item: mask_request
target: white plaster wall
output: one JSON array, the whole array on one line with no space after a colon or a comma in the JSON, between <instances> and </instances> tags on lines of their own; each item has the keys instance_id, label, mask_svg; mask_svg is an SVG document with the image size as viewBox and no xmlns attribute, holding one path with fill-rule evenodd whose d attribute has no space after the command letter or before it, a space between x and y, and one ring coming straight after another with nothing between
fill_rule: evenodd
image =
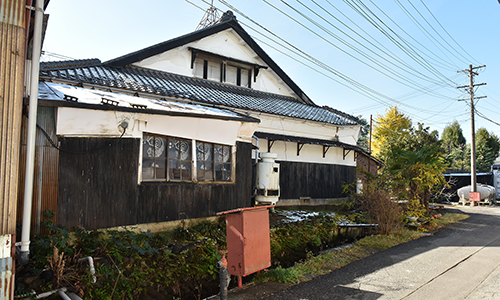
<instances>
[{"instance_id":1,"label":"white plaster wall","mask_svg":"<svg viewBox=\"0 0 500 300\"><path fill-rule=\"evenodd\" d=\"M249 142L253 133L252 128L255 128L258 124L241 126L247 122L189 117L182 117L163 115L156 115L148 114L93 110L75 108L59 107L57 115L57 134L63 136L87 136L115 137L122 135L122 129L120 125L123 121L127 121L128 127L124 136L126 138L142 138L143 132L152 133L170 136L216 143L228 145L234 145L238 140Z\"/></svg>"},{"instance_id":2,"label":"white plaster wall","mask_svg":"<svg viewBox=\"0 0 500 300\"><path fill-rule=\"evenodd\" d=\"M359 136L360 126L342 126L305 120L294 119L290 118L259 113L252 113L251 116L259 119L262 121L256 131L268 132L271 133L288 135L312 138L330 140L332 140L337 134L340 142L352 145L356 145Z\"/></svg>"},{"instance_id":3,"label":"white plaster wall","mask_svg":"<svg viewBox=\"0 0 500 300\"><path fill-rule=\"evenodd\" d=\"M350 151L346 156L344 160L343 155L343 148L337 147L330 147L324 158L323 157L323 147L320 145L311 145L305 144L300 151L299 156L297 156L297 142L291 142L275 141L270 150L267 148L268 144L266 139L259 139L259 152L271 152L279 154L277 160L296 162L303 162L327 164L332 164L350 166L356 166L356 162L354 159L354 151Z\"/></svg>"},{"instance_id":4,"label":"white plaster wall","mask_svg":"<svg viewBox=\"0 0 500 300\"><path fill-rule=\"evenodd\" d=\"M188 48L190 47L232 58L254 64L265 65L264 63L256 54L231 28L213 35L154 56L135 63L134 65L173 73L188 76L194 76L194 71L191 67L191 53ZM283 82L278 78L276 74L269 69L261 69L255 83L252 79L252 88L261 91L289 96L297 97L293 91Z\"/></svg>"}]
</instances>

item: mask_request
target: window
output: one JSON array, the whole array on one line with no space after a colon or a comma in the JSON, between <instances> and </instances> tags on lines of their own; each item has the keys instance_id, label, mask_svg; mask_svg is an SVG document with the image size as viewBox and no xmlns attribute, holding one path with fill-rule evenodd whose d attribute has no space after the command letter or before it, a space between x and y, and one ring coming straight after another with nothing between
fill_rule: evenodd
<instances>
[{"instance_id":1,"label":"window","mask_svg":"<svg viewBox=\"0 0 500 300\"><path fill-rule=\"evenodd\" d=\"M196 172L196 180L206 182L220 181L224 182L231 181L232 177L232 152L230 146L198 141L193 144L193 140L189 140L150 134L144 134L143 138L142 173L142 181L193 181L195 176L192 170L194 165ZM196 145L196 155L192 158L192 145Z\"/></svg>"},{"instance_id":2,"label":"window","mask_svg":"<svg viewBox=\"0 0 500 300\"><path fill-rule=\"evenodd\" d=\"M235 85L247 87L251 88L251 66L214 56L198 53L193 64L194 71L193 72L194 76L215 81L223 82Z\"/></svg>"},{"instance_id":3,"label":"window","mask_svg":"<svg viewBox=\"0 0 500 300\"><path fill-rule=\"evenodd\" d=\"M168 141L168 180L192 180L191 169L192 162L191 157L191 141L169 138Z\"/></svg>"},{"instance_id":4,"label":"window","mask_svg":"<svg viewBox=\"0 0 500 300\"><path fill-rule=\"evenodd\" d=\"M197 142L196 145L197 167L197 181L231 181L231 147L216 144L201 142Z\"/></svg>"},{"instance_id":5,"label":"window","mask_svg":"<svg viewBox=\"0 0 500 300\"><path fill-rule=\"evenodd\" d=\"M192 179L191 171L192 167L191 152L191 141L185 140L145 134L143 140L143 151L142 174L142 180L168 180L191 181Z\"/></svg>"}]
</instances>

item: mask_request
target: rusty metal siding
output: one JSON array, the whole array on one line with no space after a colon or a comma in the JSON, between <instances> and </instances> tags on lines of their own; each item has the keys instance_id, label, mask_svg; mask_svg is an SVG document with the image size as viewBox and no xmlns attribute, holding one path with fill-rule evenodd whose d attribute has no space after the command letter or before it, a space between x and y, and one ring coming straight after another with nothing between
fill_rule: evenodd
<instances>
[{"instance_id":1,"label":"rusty metal siding","mask_svg":"<svg viewBox=\"0 0 500 300\"><path fill-rule=\"evenodd\" d=\"M170 221L182 219L213 216L218 212L251 205L251 143L237 143L236 172L235 184L206 184L161 182L137 184L140 139L78 138L60 138L61 148L77 152L87 151L87 153L74 153L60 152L60 162L58 208L58 224L72 228L79 226L88 229L104 228L125 225Z\"/></svg>"},{"instance_id":2,"label":"rusty metal siding","mask_svg":"<svg viewBox=\"0 0 500 300\"><path fill-rule=\"evenodd\" d=\"M4 258L0 258L0 299L13 299L13 276L14 272L13 257L6 257Z\"/></svg>"},{"instance_id":3,"label":"rusty metal siding","mask_svg":"<svg viewBox=\"0 0 500 300\"><path fill-rule=\"evenodd\" d=\"M59 161L59 151L53 147L40 128L37 127L35 143L35 157L34 178L32 204L31 225L31 231L34 233L44 232L41 224L45 218L43 212L50 210L56 213L57 209L58 183ZM37 123L49 136L52 141L57 142L57 137L55 133L55 108L49 107L38 107ZM24 186L26 157L27 121L27 117L24 116L22 126L20 173L20 186ZM19 190L17 219L22 220L24 189ZM56 214L53 221L57 222L57 216Z\"/></svg>"},{"instance_id":4,"label":"rusty metal siding","mask_svg":"<svg viewBox=\"0 0 500 300\"><path fill-rule=\"evenodd\" d=\"M25 49L25 41L24 14L25 10L24 1L2 1L0 5L0 14L2 22L0 22L0 234L15 234L16 222L16 202L18 190L20 135L23 92Z\"/></svg>"},{"instance_id":5,"label":"rusty metal siding","mask_svg":"<svg viewBox=\"0 0 500 300\"><path fill-rule=\"evenodd\" d=\"M0 6L0 15L2 18L1 22L7 24L20 27L24 27L25 26L24 22L25 18L25 2L27 1L21 0L2 0Z\"/></svg>"}]
</instances>

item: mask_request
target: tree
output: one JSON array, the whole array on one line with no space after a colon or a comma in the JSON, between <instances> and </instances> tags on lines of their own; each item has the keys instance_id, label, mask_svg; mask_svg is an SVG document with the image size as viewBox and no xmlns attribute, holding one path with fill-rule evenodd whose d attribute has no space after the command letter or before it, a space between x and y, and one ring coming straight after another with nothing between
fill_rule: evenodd
<instances>
[{"instance_id":1,"label":"tree","mask_svg":"<svg viewBox=\"0 0 500 300\"><path fill-rule=\"evenodd\" d=\"M422 205L427 209L431 195L432 189L436 186L443 186L446 182L442 174L446 167L445 163L440 151L440 147L435 144L424 144L417 150L413 150L398 148L393 148L390 154L390 158L387 164L386 172L390 174L393 179L394 188L399 190L399 195L408 199L419 199Z\"/></svg>"},{"instance_id":2,"label":"tree","mask_svg":"<svg viewBox=\"0 0 500 300\"><path fill-rule=\"evenodd\" d=\"M443 155L443 150L440 144L437 131L430 131L430 127L424 127L423 123L418 123L418 128L412 128L403 143L396 147L392 147L386 162L387 167L386 171L392 176L394 187L398 190L400 195L408 199L419 199L422 205L427 209L432 191L435 186L441 186L446 183L442 174L446 167Z\"/></svg>"},{"instance_id":3,"label":"tree","mask_svg":"<svg viewBox=\"0 0 500 300\"><path fill-rule=\"evenodd\" d=\"M442 136L441 139L442 142L444 147L446 147L447 152L450 152L452 148L458 148L466 144L466 140L464 136L463 137L463 132L459 123L455 120L452 124L446 126L443 130Z\"/></svg>"},{"instance_id":4,"label":"tree","mask_svg":"<svg viewBox=\"0 0 500 300\"><path fill-rule=\"evenodd\" d=\"M500 146L499 139L496 135L490 133L484 128L480 128L476 133L476 163L478 171L489 171L498 154Z\"/></svg>"},{"instance_id":5,"label":"tree","mask_svg":"<svg viewBox=\"0 0 500 300\"><path fill-rule=\"evenodd\" d=\"M390 107L384 116L378 116L376 120L376 125L373 136L374 142L374 154L386 164L384 171L390 179L392 190L400 196L409 200L418 199L427 209L432 189L436 186L441 186L445 184L444 178L442 174L446 167L443 157L443 150L439 140L437 131L430 131L430 128L420 123L414 129L411 119L398 110L397 107Z\"/></svg>"},{"instance_id":6,"label":"tree","mask_svg":"<svg viewBox=\"0 0 500 300\"><path fill-rule=\"evenodd\" d=\"M367 121L366 119L362 118L361 114L360 116L357 117L361 126L360 131L360 137L357 142L357 145L362 148L368 151L369 149L369 136L370 126Z\"/></svg>"},{"instance_id":7,"label":"tree","mask_svg":"<svg viewBox=\"0 0 500 300\"><path fill-rule=\"evenodd\" d=\"M375 157L385 162L392 147L397 147L401 144L403 140L407 139L412 128L412 124L411 119L398 110L397 106L391 106L386 111L385 115L378 115L375 120L375 125L373 129L372 146L372 152Z\"/></svg>"},{"instance_id":8,"label":"tree","mask_svg":"<svg viewBox=\"0 0 500 300\"><path fill-rule=\"evenodd\" d=\"M441 142L445 152L445 160L448 168L464 170L466 169L470 169L470 147L467 146L465 137L463 136L463 132L460 125L457 120L452 123L446 126L443 131L441 139Z\"/></svg>"}]
</instances>

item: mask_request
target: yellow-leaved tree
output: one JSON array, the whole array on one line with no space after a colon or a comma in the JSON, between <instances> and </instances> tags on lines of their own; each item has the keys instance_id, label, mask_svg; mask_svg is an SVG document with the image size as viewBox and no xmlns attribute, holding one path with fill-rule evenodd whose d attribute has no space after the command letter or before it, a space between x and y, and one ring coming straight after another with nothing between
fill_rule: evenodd
<instances>
[{"instance_id":1,"label":"yellow-leaved tree","mask_svg":"<svg viewBox=\"0 0 500 300\"><path fill-rule=\"evenodd\" d=\"M437 131L431 131L420 122L416 129L412 125L412 120L393 106L387 109L385 115L377 117L373 137L374 145L373 149L374 155L385 163L383 171L389 179L388 183L394 193L403 198L410 200L418 199L423 206L427 208L434 188L443 186L445 182L442 173L445 169L446 165L443 158L443 150L439 142Z\"/></svg>"},{"instance_id":2,"label":"yellow-leaved tree","mask_svg":"<svg viewBox=\"0 0 500 300\"><path fill-rule=\"evenodd\" d=\"M398 110L397 106L390 106L386 111L385 115L378 115L375 119L373 128L372 145L372 155L386 163L388 153L391 147L398 144L410 134L412 127L412 123L411 119Z\"/></svg>"}]
</instances>

